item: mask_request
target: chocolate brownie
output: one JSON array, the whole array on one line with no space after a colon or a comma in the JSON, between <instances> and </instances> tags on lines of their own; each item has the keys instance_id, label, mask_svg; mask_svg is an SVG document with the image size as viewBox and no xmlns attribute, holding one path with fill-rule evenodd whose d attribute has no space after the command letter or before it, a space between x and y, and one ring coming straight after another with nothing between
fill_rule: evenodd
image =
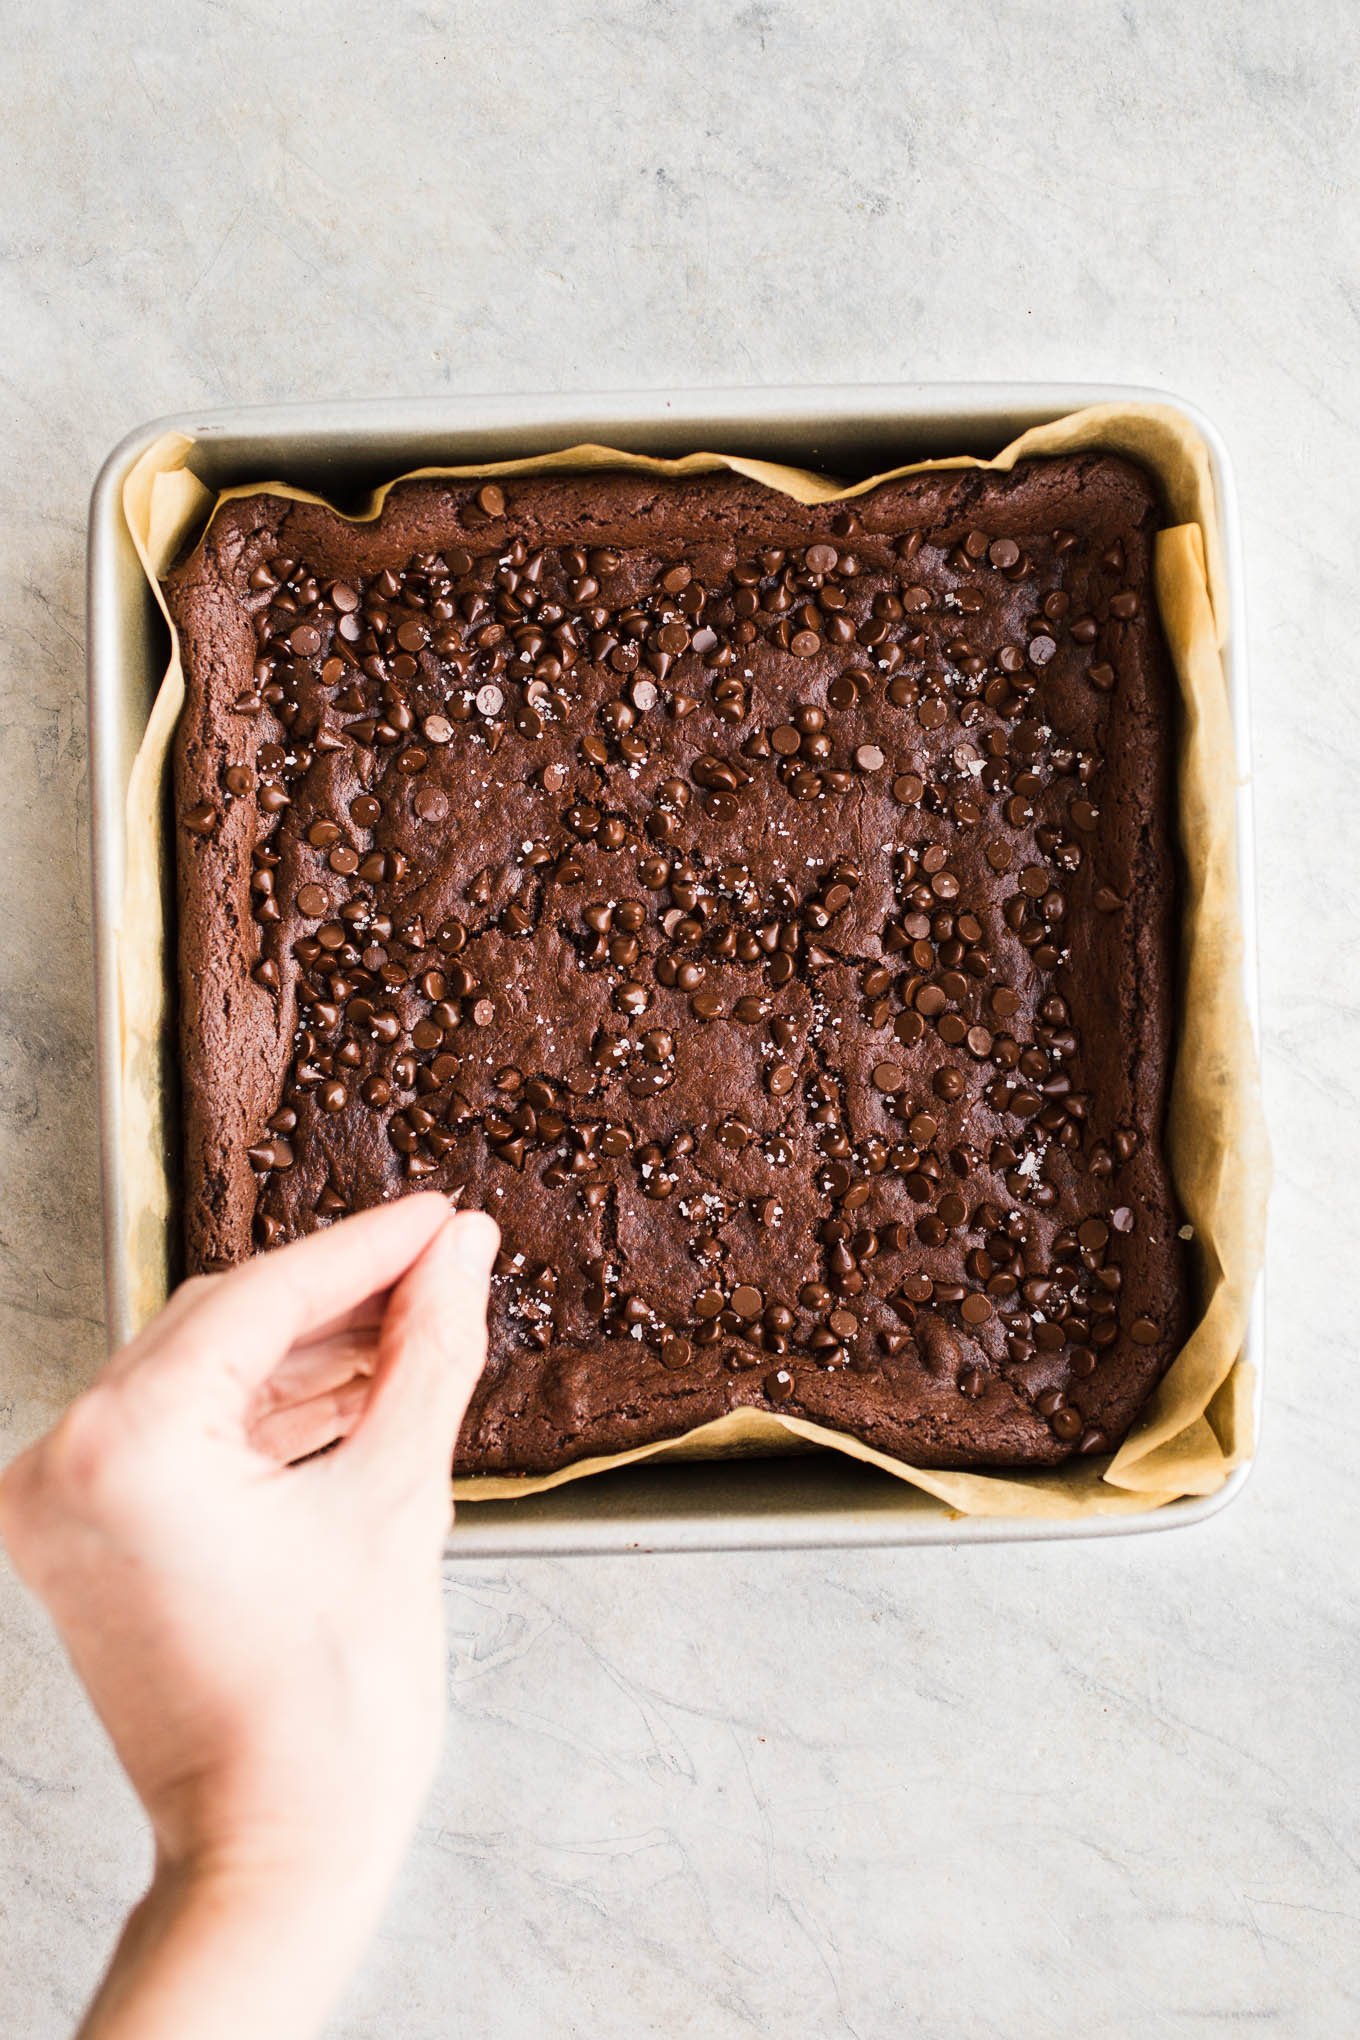
<instances>
[{"instance_id":1,"label":"chocolate brownie","mask_svg":"<svg viewBox=\"0 0 1360 2040\"><path fill-rule=\"evenodd\" d=\"M398 486L372 522L262 493L227 505L165 585L188 675L176 766L186 1245L191 1268L218 1267L411 1189L441 1188L500 1220L489 1358L456 1455L460 1472L538 1471L683 1432L742 1404L794 1413L926 1466L1040 1466L1115 1446L1176 1351L1187 1322L1188 1274L1163 1143L1174 1012L1173 689L1150 579L1159 501L1146 474L1120 459L1091 455L905 478L848 504L807 507L728 473L672 482L621 474Z\"/></svg>"}]
</instances>

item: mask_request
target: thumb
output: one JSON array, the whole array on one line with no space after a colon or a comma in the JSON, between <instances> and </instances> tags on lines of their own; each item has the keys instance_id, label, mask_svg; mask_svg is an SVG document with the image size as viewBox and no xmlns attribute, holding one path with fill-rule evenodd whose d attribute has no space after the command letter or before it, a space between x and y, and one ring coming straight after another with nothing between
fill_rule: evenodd
<instances>
[{"instance_id":1,"label":"thumb","mask_svg":"<svg viewBox=\"0 0 1360 2040\"><path fill-rule=\"evenodd\" d=\"M447 1485L459 1427L486 1358L489 1279L500 1236L494 1221L482 1212L452 1214L394 1289L381 1327L377 1375L367 1409L341 1454L355 1471L367 1471L394 1492L409 1492L413 1476Z\"/></svg>"}]
</instances>

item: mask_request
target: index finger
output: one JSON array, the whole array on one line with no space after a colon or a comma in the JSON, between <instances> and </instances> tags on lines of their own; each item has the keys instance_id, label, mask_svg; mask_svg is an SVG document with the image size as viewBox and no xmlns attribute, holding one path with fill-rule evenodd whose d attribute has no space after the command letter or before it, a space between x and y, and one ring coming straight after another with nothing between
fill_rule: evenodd
<instances>
[{"instance_id":1,"label":"index finger","mask_svg":"<svg viewBox=\"0 0 1360 2040\"><path fill-rule=\"evenodd\" d=\"M395 1284L433 1239L451 1213L448 1200L436 1193L419 1193L356 1214L290 1245L268 1251L209 1283L175 1317L162 1347L149 1327L148 1351L138 1370L167 1383L193 1381L200 1397L225 1390L232 1403L241 1407L299 1339L312 1336Z\"/></svg>"}]
</instances>

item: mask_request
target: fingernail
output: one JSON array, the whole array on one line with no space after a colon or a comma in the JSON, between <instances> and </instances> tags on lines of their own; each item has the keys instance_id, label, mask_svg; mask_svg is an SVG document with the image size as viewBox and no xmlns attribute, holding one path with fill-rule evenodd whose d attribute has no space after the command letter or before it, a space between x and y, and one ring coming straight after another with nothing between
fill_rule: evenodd
<instances>
[{"instance_id":1,"label":"fingernail","mask_svg":"<svg viewBox=\"0 0 1360 2040\"><path fill-rule=\"evenodd\" d=\"M468 1265L489 1271L500 1243L500 1229L488 1213L477 1210L456 1213L449 1221L447 1229L451 1242Z\"/></svg>"}]
</instances>

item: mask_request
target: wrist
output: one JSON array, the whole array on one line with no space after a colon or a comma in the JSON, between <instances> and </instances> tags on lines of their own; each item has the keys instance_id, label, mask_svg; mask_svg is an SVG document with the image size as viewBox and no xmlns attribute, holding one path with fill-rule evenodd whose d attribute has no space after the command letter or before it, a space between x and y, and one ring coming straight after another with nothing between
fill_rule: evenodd
<instances>
[{"instance_id":1,"label":"wrist","mask_svg":"<svg viewBox=\"0 0 1360 2040\"><path fill-rule=\"evenodd\" d=\"M362 1931L380 1909L392 1880L390 1871L338 1849L236 1843L203 1848L175 1858L159 1850L147 1901L165 1918L204 1917L242 1927L253 1921L267 1921L293 1947L303 1951L315 1941L333 1950L337 1926L348 1932Z\"/></svg>"},{"instance_id":2,"label":"wrist","mask_svg":"<svg viewBox=\"0 0 1360 2040\"><path fill-rule=\"evenodd\" d=\"M248 2030L255 2040L301 2040L318 2031L360 1952L385 1897L386 1880L355 1877L325 1865L317 1855L266 1858L258 1851L215 1849L172 1860L160 1854L149 1889L133 1914L108 1976L81 2032L81 2040L179 2040L189 2031L199 2040L236 2040Z\"/></svg>"}]
</instances>

